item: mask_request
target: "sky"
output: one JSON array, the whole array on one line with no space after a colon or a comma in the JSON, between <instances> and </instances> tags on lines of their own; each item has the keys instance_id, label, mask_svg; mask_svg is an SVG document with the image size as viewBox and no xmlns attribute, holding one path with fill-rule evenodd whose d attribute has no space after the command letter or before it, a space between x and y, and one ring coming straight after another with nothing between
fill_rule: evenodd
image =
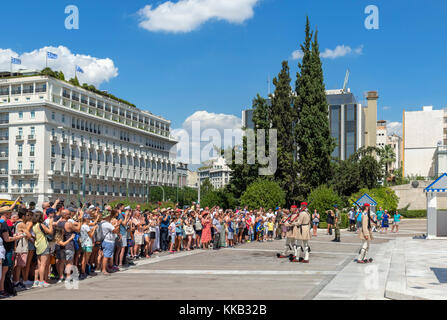
<instances>
[{"instance_id":1,"label":"sky","mask_svg":"<svg viewBox=\"0 0 447 320\"><path fill-rule=\"evenodd\" d=\"M375 90L379 92L378 119L388 120L393 130L399 131L403 110L418 110L424 105L433 105L436 109L445 107L447 91L447 64L445 59L447 24L447 2L431 0L420 1L412 0L224 0L136 0L128 1L72 0L68 2L55 0L2 2L2 9L0 51L0 69L10 70L10 56L21 57L23 67L43 68L45 64L45 51L58 53L58 59L49 61L50 68L63 70L66 76L72 76L76 64L85 71L78 75L81 83L87 82L135 104L140 108L172 120L172 128L187 128L192 119L203 120L206 128L219 128L219 124L240 126L241 111L250 107L252 99L258 94L268 95L268 81L279 73L282 60L288 60L294 84L300 56L298 47L304 40L305 18L309 16L312 29L317 29L322 57L326 89L342 88L346 70L350 70L349 87L361 103L366 91ZM64 13L67 5L75 5L79 12L79 29L67 29L64 22L73 12ZM364 11L369 4L378 7L378 29L366 29L365 22L369 14Z\"/></svg>"}]
</instances>

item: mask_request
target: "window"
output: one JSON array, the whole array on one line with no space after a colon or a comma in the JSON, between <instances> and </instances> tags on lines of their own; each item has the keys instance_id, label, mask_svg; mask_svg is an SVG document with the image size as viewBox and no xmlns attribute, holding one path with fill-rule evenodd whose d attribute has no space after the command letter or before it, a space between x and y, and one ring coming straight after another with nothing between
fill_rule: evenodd
<instances>
[{"instance_id":1,"label":"window","mask_svg":"<svg viewBox=\"0 0 447 320\"><path fill-rule=\"evenodd\" d=\"M31 111L30 114L31 119L35 119L35 111Z\"/></svg>"},{"instance_id":2,"label":"window","mask_svg":"<svg viewBox=\"0 0 447 320\"><path fill-rule=\"evenodd\" d=\"M65 116L66 115L62 114L62 122L65 123Z\"/></svg>"},{"instance_id":3,"label":"window","mask_svg":"<svg viewBox=\"0 0 447 320\"><path fill-rule=\"evenodd\" d=\"M23 112L19 112L18 114L19 116L19 120L23 120Z\"/></svg>"},{"instance_id":4,"label":"window","mask_svg":"<svg viewBox=\"0 0 447 320\"><path fill-rule=\"evenodd\" d=\"M35 154L35 144L30 144L30 156L34 156Z\"/></svg>"},{"instance_id":5,"label":"window","mask_svg":"<svg viewBox=\"0 0 447 320\"><path fill-rule=\"evenodd\" d=\"M21 144L19 144L18 147L18 156L22 156L23 149L23 145Z\"/></svg>"},{"instance_id":6,"label":"window","mask_svg":"<svg viewBox=\"0 0 447 320\"><path fill-rule=\"evenodd\" d=\"M55 112L52 112L51 115L51 119L54 120L55 120Z\"/></svg>"},{"instance_id":7,"label":"window","mask_svg":"<svg viewBox=\"0 0 447 320\"><path fill-rule=\"evenodd\" d=\"M51 130L51 135L54 136L55 136L55 130L53 127Z\"/></svg>"},{"instance_id":8,"label":"window","mask_svg":"<svg viewBox=\"0 0 447 320\"><path fill-rule=\"evenodd\" d=\"M31 127L30 130L31 135L33 135L34 137L35 133L35 127Z\"/></svg>"},{"instance_id":9,"label":"window","mask_svg":"<svg viewBox=\"0 0 447 320\"><path fill-rule=\"evenodd\" d=\"M36 181L32 180L30 182L30 187L32 190L35 186L35 182Z\"/></svg>"},{"instance_id":10,"label":"window","mask_svg":"<svg viewBox=\"0 0 447 320\"><path fill-rule=\"evenodd\" d=\"M18 180L18 188L21 189L23 184L23 181L22 180Z\"/></svg>"},{"instance_id":11,"label":"window","mask_svg":"<svg viewBox=\"0 0 447 320\"><path fill-rule=\"evenodd\" d=\"M53 144L51 147L51 157L55 157L55 147Z\"/></svg>"},{"instance_id":12,"label":"window","mask_svg":"<svg viewBox=\"0 0 447 320\"><path fill-rule=\"evenodd\" d=\"M30 162L30 169L33 170L35 169L35 162L36 161L32 160Z\"/></svg>"},{"instance_id":13,"label":"window","mask_svg":"<svg viewBox=\"0 0 447 320\"><path fill-rule=\"evenodd\" d=\"M23 128L19 127L18 130L18 135L21 136L23 135Z\"/></svg>"},{"instance_id":14,"label":"window","mask_svg":"<svg viewBox=\"0 0 447 320\"><path fill-rule=\"evenodd\" d=\"M22 168L22 161L20 161L22 160L18 161L18 170L20 170L21 172Z\"/></svg>"},{"instance_id":15,"label":"window","mask_svg":"<svg viewBox=\"0 0 447 320\"><path fill-rule=\"evenodd\" d=\"M54 171L55 165L55 161L51 161L51 170Z\"/></svg>"}]
</instances>

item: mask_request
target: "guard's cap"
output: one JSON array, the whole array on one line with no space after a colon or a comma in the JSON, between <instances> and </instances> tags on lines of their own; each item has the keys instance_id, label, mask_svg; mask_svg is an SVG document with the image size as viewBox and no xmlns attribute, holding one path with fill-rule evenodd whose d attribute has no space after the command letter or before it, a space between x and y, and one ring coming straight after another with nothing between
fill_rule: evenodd
<instances>
[{"instance_id":1,"label":"guard's cap","mask_svg":"<svg viewBox=\"0 0 447 320\"><path fill-rule=\"evenodd\" d=\"M306 206L309 204L307 202L303 202L302 201L301 206Z\"/></svg>"},{"instance_id":2,"label":"guard's cap","mask_svg":"<svg viewBox=\"0 0 447 320\"><path fill-rule=\"evenodd\" d=\"M298 207L296 205L292 205L291 208L292 209L296 209Z\"/></svg>"}]
</instances>

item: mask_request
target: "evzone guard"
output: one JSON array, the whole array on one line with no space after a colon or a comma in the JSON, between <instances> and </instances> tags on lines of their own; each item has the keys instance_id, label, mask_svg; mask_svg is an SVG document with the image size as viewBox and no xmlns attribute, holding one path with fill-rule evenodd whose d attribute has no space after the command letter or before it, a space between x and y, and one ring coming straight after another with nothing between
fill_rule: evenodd
<instances>
[{"instance_id":1,"label":"evzone guard","mask_svg":"<svg viewBox=\"0 0 447 320\"><path fill-rule=\"evenodd\" d=\"M307 208L307 202L302 202L298 218L294 224L295 250L295 257L291 257L288 259L292 262L296 262L309 263L309 256L310 248L308 243L311 238L311 228L310 226L311 222L311 218ZM298 254L299 249L299 257L297 260Z\"/></svg>"},{"instance_id":2,"label":"evzone guard","mask_svg":"<svg viewBox=\"0 0 447 320\"><path fill-rule=\"evenodd\" d=\"M373 239L372 234L372 225L374 222L370 215L370 206L367 202L362 208L361 225L359 232L359 237L362 241L362 243L357 261L357 263L361 263L361 264L373 262L373 258L366 259L367 254L370 246L370 241Z\"/></svg>"},{"instance_id":3,"label":"evzone guard","mask_svg":"<svg viewBox=\"0 0 447 320\"><path fill-rule=\"evenodd\" d=\"M294 257L292 253L288 253L293 251L294 250L296 256L296 243L295 238L293 233L294 231L293 224L298 217L299 216L297 212L297 206L292 204L291 208L291 212L289 216L285 219L282 222L286 228L286 239L285 246L283 252L279 253L277 253L277 257L280 258L287 258Z\"/></svg>"}]
</instances>

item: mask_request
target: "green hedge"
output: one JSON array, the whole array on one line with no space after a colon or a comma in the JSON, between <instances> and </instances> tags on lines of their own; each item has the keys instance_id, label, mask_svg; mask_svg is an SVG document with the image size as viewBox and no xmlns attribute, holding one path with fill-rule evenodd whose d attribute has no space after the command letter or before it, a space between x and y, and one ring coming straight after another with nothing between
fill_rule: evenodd
<instances>
[{"instance_id":1,"label":"green hedge","mask_svg":"<svg viewBox=\"0 0 447 320\"><path fill-rule=\"evenodd\" d=\"M406 218L426 218L427 216L427 211L425 210L411 210L401 209L399 210L398 210L401 215Z\"/></svg>"}]
</instances>

